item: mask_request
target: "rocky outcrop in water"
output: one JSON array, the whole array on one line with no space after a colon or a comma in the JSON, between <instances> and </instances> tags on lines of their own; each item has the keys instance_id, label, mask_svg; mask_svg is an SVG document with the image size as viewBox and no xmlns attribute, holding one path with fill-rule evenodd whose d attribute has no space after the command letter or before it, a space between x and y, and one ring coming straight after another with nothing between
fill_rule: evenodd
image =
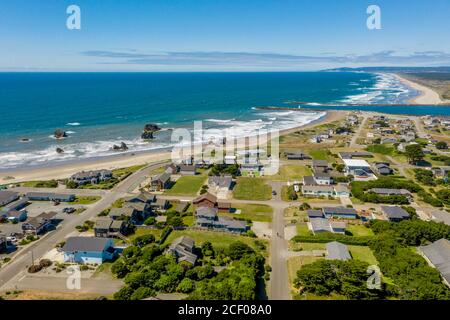
<instances>
[{"instance_id":1,"label":"rocky outcrop in water","mask_svg":"<svg viewBox=\"0 0 450 320\"><path fill-rule=\"evenodd\" d=\"M57 147L56 150L57 153L60 154L64 153L64 150L61 148Z\"/></svg>"},{"instance_id":2,"label":"rocky outcrop in water","mask_svg":"<svg viewBox=\"0 0 450 320\"><path fill-rule=\"evenodd\" d=\"M161 130L161 128L155 124L146 124L143 131L141 135L141 138L145 140L153 139L154 137L154 132Z\"/></svg>"},{"instance_id":3,"label":"rocky outcrop in water","mask_svg":"<svg viewBox=\"0 0 450 320\"><path fill-rule=\"evenodd\" d=\"M113 145L112 150L117 151L125 151L129 149L127 145L123 142L121 142L120 146L116 145Z\"/></svg>"},{"instance_id":4,"label":"rocky outcrop in water","mask_svg":"<svg viewBox=\"0 0 450 320\"><path fill-rule=\"evenodd\" d=\"M56 129L54 132L54 137L57 139L65 138L67 137L67 133L62 129Z\"/></svg>"}]
</instances>

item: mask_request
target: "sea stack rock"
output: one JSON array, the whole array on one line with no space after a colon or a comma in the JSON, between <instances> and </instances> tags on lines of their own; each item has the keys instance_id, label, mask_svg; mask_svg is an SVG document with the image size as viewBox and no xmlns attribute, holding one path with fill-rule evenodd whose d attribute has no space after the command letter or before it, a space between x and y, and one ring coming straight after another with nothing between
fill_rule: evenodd
<instances>
[{"instance_id":1,"label":"sea stack rock","mask_svg":"<svg viewBox=\"0 0 450 320\"><path fill-rule=\"evenodd\" d=\"M115 151L124 151L128 150L128 146L123 142L121 142L120 146L116 145L113 145L112 149Z\"/></svg>"},{"instance_id":2,"label":"sea stack rock","mask_svg":"<svg viewBox=\"0 0 450 320\"><path fill-rule=\"evenodd\" d=\"M153 133L157 131L161 130L161 128L155 124L146 124L143 131L141 135L141 138L145 140L153 139L154 138Z\"/></svg>"},{"instance_id":3,"label":"sea stack rock","mask_svg":"<svg viewBox=\"0 0 450 320\"><path fill-rule=\"evenodd\" d=\"M56 150L57 153L60 154L64 153L64 150L61 148L57 147Z\"/></svg>"},{"instance_id":4,"label":"sea stack rock","mask_svg":"<svg viewBox=\"0 0 450 320\"><path fill-rule=\"evenodd\" d=\"M67 136L67 134L64 130L60 129L56 129L54 133L54 137L57 139L66 138Z\"/></svg>"}]
</instances>

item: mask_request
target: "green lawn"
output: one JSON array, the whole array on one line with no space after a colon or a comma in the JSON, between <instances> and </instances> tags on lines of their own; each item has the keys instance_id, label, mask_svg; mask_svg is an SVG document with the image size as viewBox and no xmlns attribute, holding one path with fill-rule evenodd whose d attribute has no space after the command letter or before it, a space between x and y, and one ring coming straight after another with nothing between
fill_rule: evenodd
<instances>
[{"instance_id":1,"label":"green lawn","mask_svg":"<svg viewBox=\"0 0 450 320\"><path fill-rule=\"evenodd\" d=\"M352 256L352 258L366 262L370 265L377 265L378 263L370 248L367 246L355 246L349 245L348 248Z\"/></svg>"},{"instance_id":2,"label":"green lawn","mask_svg":"<svg viewBox=\"0 0 450 320\"><path fill-rule=\"evenodd\" d=\"M124 168L120 168L118 169L112 170L113 175L116 177L121 177L135 172L145 167L147 165L145 164L143 165L137 165Z\"/></svg>"},{"instance_id":3,"label":"green lawn","mask_svg":"<svg viewBox=\"0 0 450 320\"><path fill-rule=\"evenodd\" d=\"M385 155L393 155L395 151L395 149L393 146L387 145L377 144L373 144L375 145L370 145L365 149L370 152L377 153Z\"/></svg>"},{"instance_id":4,"label":"green lawn","mask_svg":"<svg viewBox=\"0 0 450 320\"><path fill-rule=\"evenodd\" d=\"M226 215L226 216L255 221L266 222L272 222L273 207L267 205L251 204L233 204L232 207L238 210L242 210L240 214L230 213L221 213L221 215Z\"/></svg>"},{"instance_id":5,"label":"green lawn","mask_svg":"<svg viewBox=\"0 0 450 320\"><path fill-rule=\"evenodd\" d=\"M96 202L102 198L99 196L77 196L74 201L68 203L71 204L77 204L88 205Z\"/></svg>"},{"instance_id":6,"label":"green lawn","mask_svg":"<svg viewBox=\"0 0 450 320\"><path fill-rule=\"evenodd\" d=\"M171 188L166 190L164 193L170 195L186 195L195 196L199 190L205 182L207 176L184 176L179 178Z\"/></svg>"},{"instance_id":7,"label":"green lawn","mask_svg":"<svg viewBox=\"0 0 450 320\"><path fill-rule=\"evenodd\" d=\"M266 184L263 179L246 177L238 177L236 186L234 190L234 196L236 199L247 200L270 200L272 196L271 195L272 190L270 186Z\"/></svg>"},{"instance_id":8,"label":"green lawn","mask_svg":"<svg viewBox=\"0 0 450 320\"><path fill-rule=\"evenodd\" d=\"M152 234L155 236L156 242L160 238L162 231L161 229L154 229L140 228L136 228L136 230L134 234L128 237L131 241L135 239L135 238L143 235Z\"/></svg>"},{"instance_id":9,"label":"green lawn","mask_svg":"<svg viewBox=\"0 0 450 320\"><path fill-rule=\"evenodd\" d=\"M298 223L296 227L297 231L297 235L302 236L308 236L312 234L308 228L307 223Z\"/></svg>"},{"instance_id":10,"label":"green lawn","mask_svg":"<svg viewBox=\"0 0 450 320\"><path fill-rule=\"evenodd\" d=\"M372 230L364 225L351 224L347 224L347 231L351 233L354 236L373 236L374 234Z\"/></svg>"},{"instance_id":11,"label":"green lawn","mask_svg":"<svg viewBox=\"0 0 450 320\"><path fill-rule=\"evenodd\" d=\"M255 244L255 240L256 241L264 242L268 248L268 241L266 240L257 239L239 235L211 231L203 230L199 231L187 230L176 230L172 231L163 244L169 244L175 239L182 236L187 236L193 238L196 246L201 246L201 244L207 241L211 242L215 248L226 248L232 243L236 241L240 241L247 244L252 247L256 250L258 250Z\"/></svg>"},{"instance_id":12,"label":"green lawn","mask_svg":"<svg viewBox=\"0 0 450 320\"><path fill-rule=\"evenodd\" d=\"M301 179L305 176L311 175L311 170L307 167L303 165L284 165L280 167L278 174L270 176L265 176L264 178L269 180L278 181L299 180L303 180Z\"/></svg>"},{"instance_id":13,"label":"green lawn","mask_svg":"<svg viewBox=\"0 0 450 320\"><path fill-rule=\"evenodd\" d=\"M314 160L329 160L329 154L328 150L318 149L314 150L312 150L308 151L308 153L312 158Z\"/></svg>"},{"instance_id":14,"label":"green lawn","mask_svg":"<svg viewBox=\"0 0 450 320\"><path fill-rule=\"evenodd\" d=\"M20 185L24 187L37 188L55 188L58 186L58 182L55 180L45 180L41 181L29 181L21 183Z\"/></svg>"}]
</instances>

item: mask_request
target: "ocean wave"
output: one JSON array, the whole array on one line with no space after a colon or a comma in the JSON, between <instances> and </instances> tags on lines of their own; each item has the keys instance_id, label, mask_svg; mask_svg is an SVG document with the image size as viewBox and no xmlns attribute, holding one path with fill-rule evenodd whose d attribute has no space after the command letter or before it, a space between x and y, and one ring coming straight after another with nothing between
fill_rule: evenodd
<instances>
[{"instance_id":1,"label":"ocean wave","mask_svg":"<svg viewBox=\"0 0 450 320\"><path fill-rule=\"evenodd\" d=\"M70 122L65 125L72 126L79 126L82 124L78 122Z\"/></svg>"}]
</instances>

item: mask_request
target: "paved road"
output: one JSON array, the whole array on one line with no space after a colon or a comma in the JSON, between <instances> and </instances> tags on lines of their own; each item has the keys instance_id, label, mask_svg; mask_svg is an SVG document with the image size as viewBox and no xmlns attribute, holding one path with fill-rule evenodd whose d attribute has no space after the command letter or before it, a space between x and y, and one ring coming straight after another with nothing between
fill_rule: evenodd
<instances>
[{"instance_id":1,"label":"paved road","mask_svg":"<svg viewBox=\"0 0 450 320\"><path fill-rule=\"evenodd\" d=\"M360 138L362 130L364 129L367 121L369 117L369 114L363 114L363 119L360 124L357 130L353 136L350 143L350 147L352 148L356 148L361 147L358 143L357 145L357 139Z\"/></svg>"},{"instance_id":2,"label":"paved road","mask_svg":"<svg viewBox=\"0 0 450 320\"><path fill-rule=\"evenodd\" d=\"M47 234L41 239L20 250L14 257L12 261L0 269L0 289L9 282L15 283L26 274L26 269L31 263L31 256L33 255L35 261L39 260L43 255L55 247L59 243L65 239L69 234L75 231L75 227L83 223L84 221L94 217L100 212L108 208L116 200L127 195L128 190L140 180L142 176L159 167L166 162L150 165L136 172L120 183L110 191L106 191L100 200L92 205L85 211L74 219L67 221L63 221L61 225L54 231Z\"/></svg>"}]
</instances>

